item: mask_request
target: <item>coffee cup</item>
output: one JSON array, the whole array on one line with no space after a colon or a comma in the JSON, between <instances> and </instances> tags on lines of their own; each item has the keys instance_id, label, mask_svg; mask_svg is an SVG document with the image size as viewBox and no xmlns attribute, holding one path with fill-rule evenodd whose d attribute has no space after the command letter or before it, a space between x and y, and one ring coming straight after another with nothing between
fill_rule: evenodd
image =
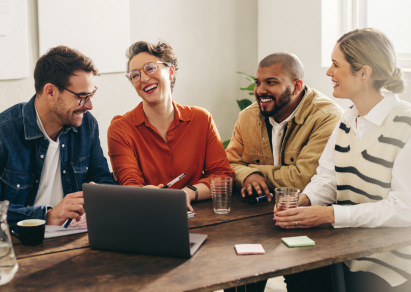
<instances>
[{"instance_id":1,"label":"coffee cup","mask_svg":"<svg viewBox=\"0 0 411 292\"><path fill-rule=\"evenodd\" d=\"M23 245L27 245L34 246L43 243L44 238L46 221L41 219L29 219L25 220L17 222L17 231L12 230L12 234L20 240Z\"/></svg>"}]
</instances>

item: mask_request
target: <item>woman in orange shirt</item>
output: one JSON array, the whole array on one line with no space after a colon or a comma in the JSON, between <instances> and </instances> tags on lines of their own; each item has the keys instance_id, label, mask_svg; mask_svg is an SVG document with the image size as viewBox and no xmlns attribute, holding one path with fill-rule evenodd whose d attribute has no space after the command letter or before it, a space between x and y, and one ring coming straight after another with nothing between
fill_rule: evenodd
<instances>
[{"instance_id":1,"label":"woman in orange shirt","mask_svg":"<svg viewBox=\"0 0 411 292\"><path fill-rule=\"evenodd\" d=\"M146 186L156 186L160 187L183 173L188 174L183 178L172 187L182 189L187 193L187 208L192 211L191 201L211 198L209 179L210 175L233 176L233 172L230 167L219 135L210 113L202 108L181 105L172 100L172 92L175 84L176 72L178 68L177 59L172 48L165 43L153 44L141 41L134 44L128 50L128 71L126 75L142 100L138 106L124 115L114 117L108 130L108 142L109 154L114 174L118 183L123 185Z\"/></svg>"}]
</instances>

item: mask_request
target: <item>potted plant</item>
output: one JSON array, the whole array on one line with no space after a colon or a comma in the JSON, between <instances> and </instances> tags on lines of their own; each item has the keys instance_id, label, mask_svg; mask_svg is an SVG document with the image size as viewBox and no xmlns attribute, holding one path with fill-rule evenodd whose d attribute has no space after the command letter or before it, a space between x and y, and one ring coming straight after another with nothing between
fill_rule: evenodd
<instances>
[{"instance_id":1,"label":"potted plant","mask_svg":"<svg viewBox=\"0 0 411 292\"><path fill-rule=\"evenodd\" d=\"M248 91L248 94L253 96L254 95L255 81L255 77L254 77L243 72L238 71L237 74L239 74L243 76L252 83L250 85L246 87L240 88L240 90ZM248 99L242 99L240 100L236 100L239 107L241 111L252 104L252 101ZM228 140L223 142L224 148L226 149L230 141L231 140Z\"/></svg>"}]
</instances>

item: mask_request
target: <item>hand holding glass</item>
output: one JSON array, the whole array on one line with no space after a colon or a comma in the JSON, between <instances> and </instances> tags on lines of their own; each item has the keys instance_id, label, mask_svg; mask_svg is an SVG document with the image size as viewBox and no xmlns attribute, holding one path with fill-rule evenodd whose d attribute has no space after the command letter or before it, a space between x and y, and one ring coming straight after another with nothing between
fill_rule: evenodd
<instances>
[{"instance_id":1,"label":"hand holding glass","mask_svg":"<svg viewBox=\"0 0 411 292\"><path fill-rule=\"evenodd\" d=\"M298 207L299 196L300 194L300 190L296 188L290 187L283 187L279 188L275 188L275 205L278 211L288 210L289 209Z\"/></svg>"}]
</instances>

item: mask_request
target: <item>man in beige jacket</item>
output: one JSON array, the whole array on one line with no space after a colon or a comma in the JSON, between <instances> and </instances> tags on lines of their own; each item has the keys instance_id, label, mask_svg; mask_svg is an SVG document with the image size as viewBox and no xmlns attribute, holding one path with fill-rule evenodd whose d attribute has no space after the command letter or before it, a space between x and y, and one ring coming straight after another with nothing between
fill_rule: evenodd
<instances>
[{"instance_id":1,"label":"man in beige jacket","mask_svg":"<svg viewBox=\"0 0 411 292\"><path fill-rule=\"evenodd\" d=\"M270 191L277 187L295 187L303 190L315 174L319 159L330 136L341 116L342 110L337 104L322 94L303 83L304 68L297 56L286 53L275 53L266 57L260 62L255 81L256 85L254 91L256 102L245 109L240 113L229 145L226 152L230 165L235 172L236 185L240 187L242 196L252 195L254 190L259 196L266 195L268 200L271 200ZM264 291L266 284L266 280L235 288L226 289L225 292L240 291ZM330 291L333 284L329 281L323 281L312 290ZM328 269L319 268L311 271L308 276L325 273L330 273Z\"/></svg>"},{"instance_id":2,"label":"man in beige jacket","mask_svg":"<svg viewBox=\"0 0 411 292\"><path fill-rule=\"evenodd\" d=\"M243 198L247 194L252 195L253 189L260 195L265 195L271 201L270 192L276 187L295 187L303 190L315 173L319 158L326 144L342 113L342 109L335 103L319 92L310 88L303 83L304 68L297 56L286 53L275 53L266 57L260 62L255 81L256 85L254 91L256 102L245 109L240 113L229 145L226 151L230 165L235 172L236 185L242 187L241 191Z\"/></svg>"}]
</instances>

